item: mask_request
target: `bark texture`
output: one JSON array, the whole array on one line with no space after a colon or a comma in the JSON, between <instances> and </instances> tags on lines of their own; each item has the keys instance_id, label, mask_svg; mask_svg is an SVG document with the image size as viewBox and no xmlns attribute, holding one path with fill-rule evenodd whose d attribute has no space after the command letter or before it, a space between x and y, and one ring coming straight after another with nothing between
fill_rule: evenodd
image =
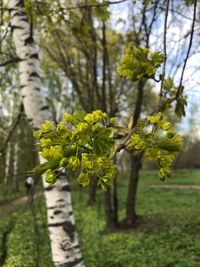
<instances>
[{"instance_id":1,"label":"bark texture","mask_svg":"<svg viewBox=\"0 0 200 267\"><path fill-rule=\"evenodd\" d=\"M21 87L21 92L25 113L34 130L38 129L41 123L46 119L50 119L51 115L44 95L41 90L42 85L41 81L39 65L39 56L32 34L32 30L27 16L24 9L22 0L10 0L9 2L10 20L17 57L19 58L19 67ZM50 185L43 181L47 208L48 220L48 227L50 235L53 261L56 267L84 267L84 265L80 251L74 221L70 189L65 175L63 173L54 185Z\"/></svg>"}]
</instances>

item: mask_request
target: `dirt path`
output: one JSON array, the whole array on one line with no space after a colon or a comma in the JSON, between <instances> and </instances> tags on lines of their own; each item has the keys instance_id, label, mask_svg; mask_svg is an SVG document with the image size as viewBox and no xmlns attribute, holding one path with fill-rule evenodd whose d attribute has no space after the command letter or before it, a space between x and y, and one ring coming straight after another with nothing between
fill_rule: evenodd
<instances>
[{"instance_id":1,"label":"dirt path","mask_svg":"<svg viewBox=\"0 0 200 267\"><path fill-rule=\"evenodd\" d=\"M24 197L22 197L6 204L0 206L0 219L2 219L9 215L10 214L18 209L24 207L22 206L28 205L28 197L26 196ZM34 199L42 195L44 193L40 192L39 192L34 195Z\"/></svg>"},{"instance_id":2,"label":"dirt path","mask_svg":"<svg viewBox=\"0 0 200 267\"><path fill-rule=\"evenodd\" d=\"M149 188L159 188L174 189L172 188L177 189L195 189L200 190L200 185L188 184L180 185L182 184L172 184L160 185L154 184L149 186L151 187Z\"/></svg>"}]
</instances>

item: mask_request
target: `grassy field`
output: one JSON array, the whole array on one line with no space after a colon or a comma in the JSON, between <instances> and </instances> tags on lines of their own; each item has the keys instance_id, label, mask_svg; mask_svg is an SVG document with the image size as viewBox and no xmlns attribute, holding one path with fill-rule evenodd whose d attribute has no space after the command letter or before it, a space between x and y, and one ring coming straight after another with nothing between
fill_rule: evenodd
<instances>
[{"instance_id":1,"label":"grassy field","mask_svg":"<svg viewBox=\"0 0 200 267\"><path fill-rule=\"evenodd\" d=\"M85 203L86 195L86 190L74 190L73 197L76 220L78 229L82 252L84 256L86 267L200 267L200 190L194 189L179 189L149 188L153 184L162 184L157 176L157 172L153 171L143 171L141 177L139 184L137 207L138 214L142 215L142 223L134 230L119 232L106 235L105 228L103 207L101 205L101 193L98 194L97 204L91 208L86 207ZM46 213L43 198L37 200L35 204L36 218L37 218L35 226L32 212L26 208L17 212L0 222L0 258L4 267L52 267L51 261L50 250L46 228ZM164 184L200 184L200 171L178 171L175 175ZM123 218L125 200L127 188L127 178L124 174L120 179L119 192L120 218Z\"/></svg>"}]
</instances>

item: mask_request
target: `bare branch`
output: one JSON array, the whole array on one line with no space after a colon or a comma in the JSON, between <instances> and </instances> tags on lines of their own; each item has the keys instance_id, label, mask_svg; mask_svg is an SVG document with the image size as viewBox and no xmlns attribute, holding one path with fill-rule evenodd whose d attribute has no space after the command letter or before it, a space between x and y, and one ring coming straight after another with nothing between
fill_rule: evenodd
<instances>
[{"instance_id":1,"label":"bare branch","mask_svg":"<svg viewBox=\"0 0 200 267\"><path fill-rule=\"evenodd\" d=\"M167 29L167 22L168 18L169 6L170 0L166 0L166 8L164 24L164 29L163 42L164 58L162 74L162 78L161 83L159 96L160 96L158 107L159 109L162 103L163 90L163 86L165 75L166 64L167 56L167 49L166 45Z\"/></svg>"},{"instance_id":2,"label":"bare branch","mask_svg":"<svg viewBox=\"0 0 200 267\"><path fill-rule=\"evenodd\" d=\"M13 58L11 59L10 59L2 63L0 63L0 68L5 66L9 64L16 63L20 62L22 60L18 58Z\"/></svg>"},{"instance_id":3,"label":"bare branch","mask_svg":"<svg viewBox=\"0 0 200 267\"><path fill-rule=\"evenodd\" d=\"M14 121L12 126L11 127L8 133L7 137L4 142L0 149L0 156L2 156L2 154L3 154L6 147L11 138L14 133L16 128L20 122L21 120L21 116L22 118L24 107L23 109L23 105L21 102L20 109L19 113Z\"/></svg>"},{"instance_id":4,"label":"bare branch","mask_svg":"<svg viewBox=\"0 0 200 267\"><path fill-rule=\"evenodd\" d=\"M197 2L197 0L195 0L194 3L193 19L192 22L191 31L189 44L186 56L185 58L183 67L180 80L179 86L180 88L182 87L182 83L183 79L186 66L189 56L192 45L193 40L194 30L196 18ZM178 95L178 91L177 89L177 93Z\"/></svg>"},{"instance_id":5,"label":"bare branch","mask_svg":"<svg viewBox=\"0 0 200 267\"><path fill-rule=\"evenodd\" d=\"M62 7L60 7L60 11L65 11L77 9L88 8L96 8L100 7L107 6L115 4L118 4L129 1L127 0L121 0L117 1L106 1L102 3L87 4L83 3L72 6ZM36 4L42 4L42 2L36 2Z\"/></svg>"}]
</instances>

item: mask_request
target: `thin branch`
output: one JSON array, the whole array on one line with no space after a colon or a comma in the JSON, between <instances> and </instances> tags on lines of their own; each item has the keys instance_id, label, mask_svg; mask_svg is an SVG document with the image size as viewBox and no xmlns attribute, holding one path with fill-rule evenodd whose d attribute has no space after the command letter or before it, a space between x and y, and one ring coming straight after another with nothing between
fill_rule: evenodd
<instances>
[{"instance_id":1,"label":"thin branch","mask_svg":"<svg viewBox=\"0 0 200 267\"><path fill-rule=\"evenodd\" d=\"M184 63L182 71L180 80L179 87L182 87L182 83L183 79L186 66L189 56L192 45L193 39L194 31L196 16L197 4L197 0L195 0L194 3L194 8L193 17L191 29L190 39L188 48L185 60L184 59ZM177 92L178 94L178 89Z\"/></svg>"},{"instance_id":2,"label":"thin branch","mask_svg":"<svg viewBox=\"0 0 200 267\"><path fill-rule=\"evenodd\" d=\"M23 109L23 105L21 102L19 114L17 116L13 123L13 124L10 129L8 133L7 137L4 142L0 149L0 156L2 156L7 145L15 131L16 127L19 125L21 118L23 114L24 108Z\"/></svg>"},{"instance_id":3,"label":"thin branch","mask_svg":"<svg viewBox=\"0 0 200 267\"><path fill-rule=\"evenodd\" d=\"M159 96L160 96L158 107L159 108L162 104L163 89L163 85L165 76L166 63L167 57L167 50L166 43L167 39L166 41L167 33L167 22L168 18L169 6L170 0L167 0L166 3L166 8L164 24L164 29L163 42L164 58L162 74L162 78L161 83Z\"/></svg>"},{"instance_id":4,"label":"thin branch","mask_svg":"<svg viewBox=\"0 0 200 267\"><path fill-rule=\"evenodd\" d=\"M17 58L14 58L10 59L2 63L0 63L0 68L10 64L17 63L21 61L21 59Z\"/></svg>"},{"instance_id":5,"label":"thin branch","mask_svg":"<svg viewBox=\"0 0 200 267\"><path fill-rule=\"evenodd\" d=\"M173 10L169 8L169 11L181 16L181 17L189 20L193 20L193 18L189 17L177 10ZM161 10L165 11L165 7L159 6L158 8ZM196 17L195 22L199 23L200 21L200 19L199 21Z\"/></svg>"},{"instance_id":6,"label":"thin branch","mask_svg":"<svg viewBox=\"0 0 200 267\"><path fill-rule=\"evenodd\" d=\"M110 2L112 1L106 1L102 3L90 4L79 4L75 6L69 6L65 8L61 8L64 10L70 10L84 8L94 8L98 7L107 6L115 4L119 4L127 1L129 0L118 0L120 1L116 1Z\"/></svg>"},{"instance_id":7,"label":"thin branch","mask_svg":"<svg viewBox=\"0 0 200 267\"><path fill-rule=\"evenodd\" d=\"M153 13L152 19L150 23L147 35L147 47L149 47L149 39L152 29L154 21L155 23L157 12L157 8L159 0L157 0L155 3Z\"/></svg>"}]
</instances>

